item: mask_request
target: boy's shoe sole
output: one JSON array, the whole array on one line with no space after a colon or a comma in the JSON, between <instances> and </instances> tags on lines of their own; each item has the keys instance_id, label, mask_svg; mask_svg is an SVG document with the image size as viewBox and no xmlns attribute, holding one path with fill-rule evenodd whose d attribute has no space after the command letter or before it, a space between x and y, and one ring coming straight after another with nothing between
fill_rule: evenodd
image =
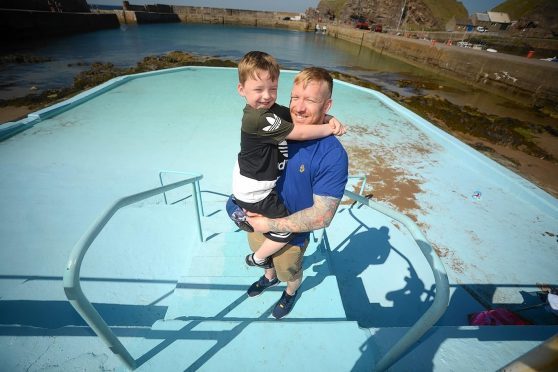
<instances>
[{"instance_id":1,"label":"boy's shoe sole","mask_svg":"<svg viewBox=\"0 0 558 372\"><path fill-rule=\"evenodd\" d=\"M273 262L271 257L266 258L266 260L261 264L256 263L254 259L254 253L253 253L251 254L250 254L245 257L245 261L248 266L257 267L265 269L268 269L273 268Z\"/></svg>"}]
</instances>

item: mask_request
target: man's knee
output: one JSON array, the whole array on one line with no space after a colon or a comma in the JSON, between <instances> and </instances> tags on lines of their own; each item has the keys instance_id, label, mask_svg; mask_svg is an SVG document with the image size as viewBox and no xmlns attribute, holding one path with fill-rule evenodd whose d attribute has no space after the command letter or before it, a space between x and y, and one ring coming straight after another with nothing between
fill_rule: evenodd
<instances>
[{"instance_id":1,"label":"man's knee","mask_svg":"<svg viewBox=\"0 0 558 372\"><path fill-rule=\"evenodd\" d=\"M280 281L285 283L301 279L302 275L302 269L301 267L295 268L297 267L289 267L285 270L279 270L275 267L277 277Z\"/></svg>"},{"instance_id":2,"label":"man's knee","mask_svg":"<svg viewBox=\"0 0 558 372\"><path fill-rule=\"evenodd\" d=\"M288 244L280 250L280 251L273 255L273 261L277 275L280 281L285 282L289 282L302 278L302 261L306 245L304 247L294 246Z\"/></svg>"},{"instance_id":3,"label":"man's knee","mask_svg":"<svg viewBox=\"0 0 558 372\"><path fill-rule=\"evenodd\" d=\"M261 246L265 240L265 236L261 233L255 232L251 233L248 233L248 241L250 248L253 252L256 252Z\"/></svg>"}]
</instances>

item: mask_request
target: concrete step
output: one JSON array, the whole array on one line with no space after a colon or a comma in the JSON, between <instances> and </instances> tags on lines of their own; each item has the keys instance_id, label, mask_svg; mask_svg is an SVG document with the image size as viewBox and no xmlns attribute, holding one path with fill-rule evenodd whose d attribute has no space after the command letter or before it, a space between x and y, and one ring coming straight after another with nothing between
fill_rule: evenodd
<instances>
[{"instance_id":1,"label":"concrete step","mask_svg":"<svg viewBox=\"0 0 558 372\"><path fill-rule=\"evenodd\" d=\"M247 266L244 261L245 255L249 253L245 232L222 233L203 243L189 258L184 277L180 278L172 295L165 319L211 319L215 320L269 318L271 310L280 297L285 285L281 283L255 298L249 298L246 293L247 288L263 274L263 270ZM331 274L322 246L313 241L308 246L304 262L304 277L295 308L288 317L302 319L346 319L336 279Z\"/></svg>"},{"instance_id":2,"label":"concrete step","mask_svg":"<svg viewBox=\"0 0 558 372\"><path fill-rule=\"evenodd\" d=\"M252 276L196 277L182 277L169 301L170 302L164 319L179 319L183 320L198 319L221 320L239 320L272 319L271 312L286 286L282 283L269 289L257 297L248 297L246 291L249 286L260 277L256 271ZM310 276L303 283L298 293L295 305L288 318L292 320L347 320L340 297L337 283L333 277L328 277L319 283L313 283Z\"/></svg>"},{"instance_id":3,"label":"concrete step","mask_svg":"<svg viewBox=\"0 0 558 372\"><path fill-rule=\"evenodd\" d=\"M155 322L148 339L135 339L131 341L129 347L133 355L145 355L138 360L142 363L137 370L146 371L255 371L270 370L274 371L287 370L320 371L350 371L355 365L355 361L369 367L374 365L373 355L361 353L362 346L366 344L369 334L368 330L358 328L355 322L341 321L295 321L291 320L271 321L253 319L240 321L219 321L197 320L187 321L171 320Z\"/></svg>"},{"instance_id":4,"label":"concrete step","mask_svg":"<svg viewBox=\"0 0 558 372\"><path fill-rule=\"evenodd\" d=\"M188 251L189 259L183 276L248 276L252 277L258 273L258 269L245 266L245 256L251 252L247 239L247 234L243 231L217 233L208 237L204 243L191 247ZM320 266L319 270L330 270L326 260L326 255L322 246L312 239L306 250L304 261L305 275L313 276L318 269L314 270L305 270L316 266Z\"/></svg>"}]
</instances>

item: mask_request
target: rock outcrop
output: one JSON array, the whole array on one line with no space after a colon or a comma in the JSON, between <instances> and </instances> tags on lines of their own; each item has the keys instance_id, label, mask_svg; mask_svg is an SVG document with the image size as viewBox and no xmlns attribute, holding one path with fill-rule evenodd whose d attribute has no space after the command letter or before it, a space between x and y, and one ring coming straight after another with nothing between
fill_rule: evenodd
<instances>
[{"instance_id":1,"label":"rock outcrop","mask_svg":"<svg viewBox=\"0 0 558 372\"><path fill-rule=\"evenodd\" d=\"M381 24L385 27L394 28L398 27L409 29L440 30L444 29L447 22L453 18L458 19L467 19L468 15L466 9L461 2L454 0L442 0L436 1L420 0L321 0L317 7L322 15L330 14L343 23L349 23L362 18L373 24Z\"/></svg>"}]
</instances>

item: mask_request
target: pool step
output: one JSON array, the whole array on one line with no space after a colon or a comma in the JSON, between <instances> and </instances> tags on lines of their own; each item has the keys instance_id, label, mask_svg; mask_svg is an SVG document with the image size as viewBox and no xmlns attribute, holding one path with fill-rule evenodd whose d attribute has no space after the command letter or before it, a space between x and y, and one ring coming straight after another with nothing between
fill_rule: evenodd
<instances>
[{"instance_id":1,"label":"pool step","mask_svg":"<svg viewBox=\"0 0 558 372\"><path fill-rule=\"evenodd\" d=\"M180 279L172 296L169 300L169 306L165 316L166 320L178 319L183 320L201 319L214 320L273 320L271 312L275 304L279 299L285 287L283 283L268 289L259 296L255 297L248 297L246 293L247 288L259 277L259 273L256 272L250 276L198 277L184 277ZM335 278L329 276L318 283L312 282L312 277L308 277L300 289L294 308L288 316L289 320L314 320L318 321L333 320L337 321L346 320L346 316L343 307Z\"/></svg>"},{"instance_id":2,"label":"pool step","mask_svg":"<svg viewBox=\"0 0 558 372\"><path fill-rule=\"evenodd\" d=\"M250 371L294 369L315 370L349 370L364 356L359 349L368 342L369 330L358 327L356 322L347 321L335 277L330 275L330 270L321 247L313 240L307 249L305 260L305 277L294 308L288 316L281 320L274 319L271 313L285 286L282 282L256 297L248 297L245 290L262 275L262 270L246 266L243 260L248 251L245 232L217 234L191 252L184 276L180 278L172 295L168 300L169 305L164 319L155 323L149 333L151 341L136 339L131 347L135 353L149 355L140 359L142 370L227 370ZM366 365L373 365L371 354L366 356Z\"/></svg>"},{"instance_id":3,"label":"pool step","mask_svg":"<svg viewBox=\"0 0 558 372\"><path fill-rule=\"evenodd\" d=\"M272 307L282 294L285 284L281 283L265 292L260 296L250 299L246 294L246 289L264 273L261 269L247 266L244 259L249 250L244 231L220 234L200 245L188 258L184 276L180 278L172 295L165 319L185 319L200 318L217 320L219 319L258 318L267 313L268 318ZM331 273L324 253L320 245L312 241L307 248L304 264L304 278L295 308L289 316L301 319L315 318L338 319L346 319L336 279Z\"/></svg>"},{"instance_id":4,"label":"pool step","mask_svg":"<svg viewBox=\"0 0 558 372\"><path fill-rule=\"evenodd\" d=\"M242 371L246 372L267 370L276 371L298 370L309 371L348 371L353 369L356 362L369 367L374 365L373 355L369 353L362 353L361 349L369 337L368 330L358 328L355 322L339 321L262 321L255 318L235 321L190 320L192 321L169 320L156 322L150 332L150 340L136 340L130 349L150 357L136 370L141 371ZM145 360L139 357L140 363Z\"/></svg>"}]
</instances>

